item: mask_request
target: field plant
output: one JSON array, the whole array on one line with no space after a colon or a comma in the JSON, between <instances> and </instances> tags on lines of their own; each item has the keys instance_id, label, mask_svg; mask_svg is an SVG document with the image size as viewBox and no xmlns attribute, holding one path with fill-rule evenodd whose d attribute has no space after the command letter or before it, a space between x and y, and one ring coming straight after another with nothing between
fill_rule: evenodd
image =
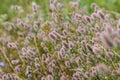
<instances>
[{"instance_id":1,"label":"field plant","mask_svg":"<svg viewBox=\"0 0 120 80\"><path fill-rule=\"evenodd\" d=\"M59 0L50 0L49 5L47 9L49 9L49 13L43 13L43 9L37 3L33 2L25 9L19 5L13 5L10 7L8 15L1 15L0 18L0 80L119 80L120 74L120 14L118 13L109 11L101 8L94 3L91 4L91 8L93 12L90 15L86 7L81 8L79 4L81 1L70 1L65 5ZM15 16L5 21L6 17L10 17L9 13Z\"/></svg>"}]
</instances>

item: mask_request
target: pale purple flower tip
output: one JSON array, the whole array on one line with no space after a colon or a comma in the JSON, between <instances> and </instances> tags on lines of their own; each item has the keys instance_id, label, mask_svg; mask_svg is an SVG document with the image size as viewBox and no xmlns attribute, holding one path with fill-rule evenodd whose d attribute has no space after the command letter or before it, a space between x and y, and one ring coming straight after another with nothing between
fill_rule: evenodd
<instances>
[{"instance_id":1,"label":"pale purple flower tip","mask_svg":"<svg viewBox=\"0 0 120 80\"><path fill-rule=\"evenodd\" d=\"M4 63L2 62L0 62L0 67L3 67L4 65Z\"/></svg>"}]
</instances>

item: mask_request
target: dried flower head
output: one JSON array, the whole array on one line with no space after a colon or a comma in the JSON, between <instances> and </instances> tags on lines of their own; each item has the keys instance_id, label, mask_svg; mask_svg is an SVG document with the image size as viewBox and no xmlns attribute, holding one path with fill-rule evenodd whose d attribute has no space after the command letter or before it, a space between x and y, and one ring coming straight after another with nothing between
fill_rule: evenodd
<instances>
[{"instance_id":1,"label":"dried flower head","mask_svg":"<svg viewBox=\"0 0 120 80\"><path fill-rule=\"evenodd\" d=\"M96 67L97 72L102 73L106 73L108 70L107 66L103 63L99 63Z\"/></svg>"}]
</instances>

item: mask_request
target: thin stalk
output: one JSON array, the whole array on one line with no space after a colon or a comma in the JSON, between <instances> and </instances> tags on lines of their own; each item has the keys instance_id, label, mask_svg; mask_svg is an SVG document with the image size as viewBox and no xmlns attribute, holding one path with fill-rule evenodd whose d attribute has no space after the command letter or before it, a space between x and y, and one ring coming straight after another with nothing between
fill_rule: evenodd
<instances>
[{"instance_id":1,"label":"thin stalk","mask_svg":"<svg viewBox=\"0 0 120 80\"><path fill-rule=\"evenodd\" d=\"M13 66L10 61L5 52L4 53L0 47L0 50L2 54L8 63L11 69L16 73L16 71L15 71Z\"/></svg>"},{"instance_id":2,"label":"thin stalk","mask_svg":"<svg viewBox=\"0 0 120 80\"><path fill-rule=\"evenodd\" d=\"M41 63L40 63L42 67L43 71L44 69L44 71L46 75L45 66L44 65L41 57L39 53L38 55L39 55L39 59ZM34 40L35 46L38 51L39 52L38 43L37 45L36 38L34 36ZM36 70L35 69L35 71L36 71Z\"/></svg>"}]
</instances>

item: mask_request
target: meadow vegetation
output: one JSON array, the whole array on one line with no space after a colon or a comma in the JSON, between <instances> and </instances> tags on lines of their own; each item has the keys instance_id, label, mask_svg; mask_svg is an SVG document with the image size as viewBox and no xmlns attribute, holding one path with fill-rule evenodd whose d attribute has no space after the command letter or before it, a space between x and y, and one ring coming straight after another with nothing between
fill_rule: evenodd
<instances>
[{"instance_id":1,"label":"meadow vegetation","mask_svg":"<svg viewBox=\"0 0 120 80\"><path fill-rule=\"evenodd\" d=\"M1 8L0 17L0 79L5 80L119 80L120 74L120 17L119 10L117 6L120 2L119 0L108 0L102 1L100 3L95 0L78 0L74 1L68 0L37 0L33 1L27 0L24 1L20 0L12 2L6 0L2 1L6 4L0 3Z\"/></svg>"}]
</instances>

